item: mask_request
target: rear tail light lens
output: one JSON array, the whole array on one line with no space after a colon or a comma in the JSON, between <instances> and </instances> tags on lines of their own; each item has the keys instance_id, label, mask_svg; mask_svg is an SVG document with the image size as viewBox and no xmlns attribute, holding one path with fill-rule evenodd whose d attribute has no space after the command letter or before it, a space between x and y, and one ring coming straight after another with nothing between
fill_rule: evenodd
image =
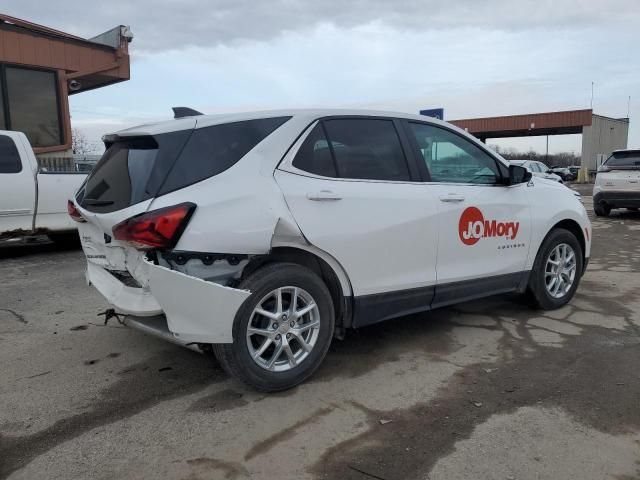
<instances>
[{"instance_id":1,"label":"rear tail light lens","mask_svg":"<svg viewBox=\"0 0 640 480\"><path fill-rule=\"evenodd\" d=\"M69 216L76 222L83 223L87 221L84 219L72 200L68 200L67 207L68 212Z\"/></svg>"},{"instance_id":2,"label":"rear tail light lens","mask_svg":"<svg viewBox=\"0 0 640 480\"><path fill-rule=\"evenodd\" d=\"M193 203L189 202L144 213L130 218L113 227L113 234L115 239L131 243L137 248L143 250L154 248L168 249L174 247L177 243L196 207Z\"/></svg>"}]
</instances>

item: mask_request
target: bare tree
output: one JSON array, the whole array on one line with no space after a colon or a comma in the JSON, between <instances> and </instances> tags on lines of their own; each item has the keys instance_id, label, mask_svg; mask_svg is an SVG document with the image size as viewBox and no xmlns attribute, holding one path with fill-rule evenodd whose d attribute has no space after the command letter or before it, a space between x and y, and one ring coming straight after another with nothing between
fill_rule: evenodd
<instances>
[{"instance_id":1,"label":"bare tree","mask_svg":"<svg viewBox=\"0 0 640 480\"><path fill-rule=\"evenodd\" d=\"M91 145L87 138L83 132L76 128L72 128L72 153L81 155L91 153L92 151Z\"/></svg>"},{"instance_id":2,"label":"bare tree","mask_svg":"<svg viewBox=\"0 0 640 480\"><path fill-rule=\"evenodd\" d=\"M545 163L548 167L557 166L566 167L572 165L580 165L581 162L580 157L573 152L560 152L546 156L544 153L539 153L533 150L530 150L526 152L519 151L511 147L503 148L505 147L500 148L496 145L496 151L504 158L508 160L525 160L523 159L538 161Z\"/></svg>"}]
</instances>

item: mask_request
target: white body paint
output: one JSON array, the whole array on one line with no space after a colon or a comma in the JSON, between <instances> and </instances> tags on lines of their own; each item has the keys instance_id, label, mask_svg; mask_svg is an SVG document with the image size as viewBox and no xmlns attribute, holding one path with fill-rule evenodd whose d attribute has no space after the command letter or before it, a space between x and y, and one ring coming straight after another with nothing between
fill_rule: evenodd
<instances>
[{"instance_id":1,"label":"white body paint","mask_svg":"<svg viewBox=\"0 0 640 480\"><path fill-rule=\"evenodd\" d=\"M0 236L11 232L12 238L20 234L25 235L35 230L45 229L52 232L72 231L76 229L76 223L67 215L67 202L85 179L86 173L47 173L38 171L38 163L27 137L21 132L0 130L0 136L2 140L12 142L18 153L21 165L21 171L14 173L0 172Z\"/></svg>"},{"instance_id":2,"label":"white body paint","mask_svg":"<svg viewBox=\"0 0 640 480\"><path fill-rule=\"evenodd\" d=\"M475 138L446 123L426 117L385 112L318 110L304 110L193 117L123 131L122 136L151 135L187 128L198 128L226 122L287 115L292 117L226 171L192 185L112 213L97 215L77 207L89 223L78 225L89 264L88 278L119 311L139 316L153 316L163 311L172 334L194 343L231 343L235 314L250 292L225 286L221 280L205 281L223 266L215 263L208 270L198 260L196 265L172 266L161 259L158 266L143 260L144 254L114 239L106 244L103 237L118 223L137 214L190 201L198 206L175 248L181 251L268 256L274 247L291 247L313 253L327 262L336 275L346 298L386 293L530 270L542 241L554 225L563 220L574 220L584 233L585 257L590 255L591 227L582 203L571 190L556 182L535 178L530 183L507 186L467 184L357 180L321 177L298 170L291 162L312 127L322 117L341 115L367 115L415 120L451 128L476 145L483 145ZM141 288L115 288L118 281L108 270L128 271ZM461 214L470 207L477 207L484 218L460 227ZM317 201L316 195L329 193L340 201ZM493 153L498 162L508 163Z\"/></svg>"}]
</instances>

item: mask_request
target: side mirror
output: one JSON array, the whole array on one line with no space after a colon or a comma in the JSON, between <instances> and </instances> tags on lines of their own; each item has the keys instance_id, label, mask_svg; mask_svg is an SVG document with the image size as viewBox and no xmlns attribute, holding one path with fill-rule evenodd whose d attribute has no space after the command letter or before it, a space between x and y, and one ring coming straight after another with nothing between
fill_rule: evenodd
<instances>
[{"instance_id":1,"label":"side mirror","mask_svg":"<svg viewBox=\"0 0 640 480\"><path fill-rule=\"evenodd\" d=\"M532 177L532 173L524 167L517 165L509 165L509 180L508 184L513 185L522 183L526 183L530 181Z\"/></svg>"}]
</instances>

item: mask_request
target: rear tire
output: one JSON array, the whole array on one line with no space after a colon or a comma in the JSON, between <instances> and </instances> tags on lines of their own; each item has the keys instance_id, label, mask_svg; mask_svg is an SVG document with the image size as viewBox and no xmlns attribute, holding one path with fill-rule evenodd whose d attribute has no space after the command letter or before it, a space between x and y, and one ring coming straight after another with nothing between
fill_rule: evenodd
<instances>
[{"instance_id":1,"label":"rear tire","mask_svg":"<svg viewBox=\"0 0 640 480\"><path fill-rule=\"evenodd\" d=\"M543 242L537 254L530 277L528 288L534 307L549 310L560 308L571 300L577 289L582 275L583 263L583 253L579 242L573 233L561 228L556 228L549 233ZM567 254L567 259L572 253L572 261L565 264L563 253ZM559 268L554 268L554 262L559 262ZM562 286L555 292L558 285Z\"/></svg>"},{"instance_id":2,"label":"rear tire","mask_svg":"<svg viewBox=\"0 0 640 480\"><path fill-rule=\"evenodd\" d=\"M599 203L601 204L595 204L594 207L594 211L597 217L598 216L605 216L603 217L609 216L609 215L611 211L611 207L603 203Z\"/></svg>"},{"instance_id":3,"label":"rear tire","mask_svg":"<svg viewBox=\"0 0 640 480\"><path fill-rule=\"evenodd\" d=\"M274 392L289 389L299 384L313 374L325 357L333 337L335 319L332 299L328 289L320 277L307 268L291 263L278 263L268 265L254 272L240 283L237 288L252 291L251 296L242 304L235 317L233 328L233 343L213 345L214 354L222 366L229 374L238 378L255 389L266 392ZM299 313L310 307L307 313Z\"/></svg>"}]
</instances>

